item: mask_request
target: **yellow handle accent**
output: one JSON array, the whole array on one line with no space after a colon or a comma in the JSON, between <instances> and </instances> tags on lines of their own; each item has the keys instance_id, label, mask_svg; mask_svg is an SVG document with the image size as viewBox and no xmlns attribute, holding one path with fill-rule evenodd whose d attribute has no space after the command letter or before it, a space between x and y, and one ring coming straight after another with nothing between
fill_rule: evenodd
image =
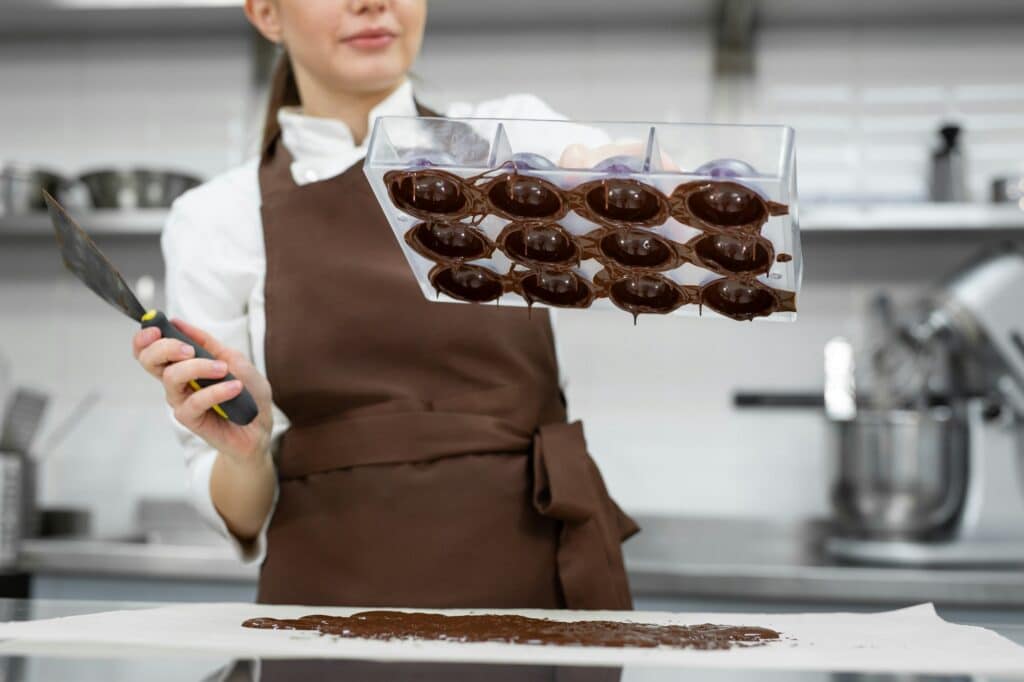
<instances>
[{"instance_id":1,"label":"yellow handle accent","mask_svg":"<svg viewBox=\"0 0 1024 682\"><path fill-rule=\"evenodd\" d=\"M142 316L141 321L144 322L151 320L157 315L157 310L154 309L147 312Z\"/></svg>"},{"instance_id":2,"label":"yellow handle accent","mask_svg":"<svg viewBox=\"0 0 1024 682\"><path fill-rule=\"evenodd\" d=\"M228 416L222 408L218 405L213 405L212 408L218 415L225 419L228 419ZM194 391L199 391L202 387L194 380L190 380L189 383L191 387Z\"/></svg>"}]
</instances>

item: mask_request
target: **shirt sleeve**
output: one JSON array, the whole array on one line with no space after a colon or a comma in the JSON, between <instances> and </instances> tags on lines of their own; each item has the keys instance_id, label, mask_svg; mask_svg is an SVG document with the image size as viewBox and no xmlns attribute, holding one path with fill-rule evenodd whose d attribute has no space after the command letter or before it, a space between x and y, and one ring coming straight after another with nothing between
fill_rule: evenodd
<instances>
[{"instance_id":1,"label":"shirt sleeve","mask_svg":"<svg viewBox=\"0 0 1024 682\"><path fill-rule=\"evenodd\" d=\"M239 228L257 229L259 224L247 225L254 218L242 210L235 212L225 208L224 194L215 187L204 186L179 198L171 208L161 241L166 271L166 308L169 316L184 319L210 333L224 344L240 351L252 361L253 355L249 332L248 301L260 273L253 271L253 264L238 233ZM174 430L184 449L188 491L193 504L204 520L230 542L239 558L246 562L259 562L265 554L266 529L273 514L273 506L260 533L254 541L242 544L230 532L214 505L210 491L210 480L217 451L178 423L171 415ZM278 496L275 490L274 507Z\"/></svg>"}]
</instances>

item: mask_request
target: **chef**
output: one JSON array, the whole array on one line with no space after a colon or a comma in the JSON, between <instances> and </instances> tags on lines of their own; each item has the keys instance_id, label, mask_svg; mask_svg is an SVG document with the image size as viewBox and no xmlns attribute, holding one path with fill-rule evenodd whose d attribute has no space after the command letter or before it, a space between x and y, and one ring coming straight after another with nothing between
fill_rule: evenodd
<instances>
[{"instance_id":1,"label":"chef","mask_svg":"<svg viewBox=\"0 0 1024 682\"><path fill-rule=\"evenodd\" d=\"M161 381L185 443L190 489L203 515L235 543L242 558L262 564L257 598L262 602L368 606L629 609L631 602L619 544L638 529L609 497L577 423L567 424L551 321L544 311L469 305L436 305L424 299L361 169L368 133L379 115L438 116L415 97L408 74L422 44L426 0L246 0L245 15L264 36L284 48L270 95L261 156L180 197L171 211L162 241L167 270L167 304L179 327L214 354L215 360L196 359L191 349L148 328L134 336L133 351L144 369ZM557 114L531 95L451 107L449 116L556 118ZM239 394L244 384L261 409L255 422L240 427L218 417L210 408ZM222 377L230 371L239 379L192 392L190 380Z\"/></svg>"}]
</instances>

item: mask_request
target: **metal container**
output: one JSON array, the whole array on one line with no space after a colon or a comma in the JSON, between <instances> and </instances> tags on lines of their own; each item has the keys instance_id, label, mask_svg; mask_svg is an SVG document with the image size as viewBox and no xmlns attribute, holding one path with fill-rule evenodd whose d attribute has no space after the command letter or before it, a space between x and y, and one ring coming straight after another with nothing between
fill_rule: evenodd
<instances>
[{"instance_id":1,"label":"metal container","mask_svg":"<svg viewBox=\"0 0 1024 682\"><path fill-rule=\"evenodd\" d=\"M42 192L44 190L55 196L59 195L67 183L66 179L52 171L27 165L9 163L0 165L0 215L18 215L46 210Z\"/></svg>"},{"instance_id":2,"label":"metal container","mask_svg":"<svg viewBox=\"0 0 1024 682\"><path fill-rule=\"evenodd\" d=\"M25 489L24 458L16 453L0 451L0 570L11 568L16 564L24 530L23 526L25 503L23 493Z\"/></svg>"},{"instance_id":3,"label":"metal container","mask_svg":"<svg viewBox=\"0 0 1024 682\"><path fill-rule=\"evenodd\" d=\"M992 180L991 191L991 199L993 203L1017 203L1024 200L1024 173L996 177Z\"/></svg>"},{"instance_id":4,"label":"metal container","mask_svg":"<svg viewBox=\"0 0 1024 682\"><path fill-rule=\"evenodd\" d=\"M927 410L860 411L853 420L836 423L838 465L832 492L832 503L839 530L847 536L877 539L938 540L950 537L962 512L967 489L968 459L968 428L966 418L951 408L934 408Z\"/></svg>"},{"instance_id":5,"label":"metal container","mask_svg":"<svg viewBox=\"0 0 1024 682\"><path fill-rule=\"evenodd\" d=\"M929 185L930 200L937 202L963 202L968 200L964 157L960 137L961 128L956 125L945 125L940 128L941 147L933 152L931 158Z\"/></svg>"},{"instance_id":6,"label":"metal container","mask_svg":"<svg viewBox=\"0 0 1024 682\"><path fill-rule=\"evenodd\" d=\"M131 170L100 170L81 174L78 179L87 189L93 207L103 209L168 208L179 195L202 183L199 178L181 173L144 169Z\"/></svg>"}]
</instances>

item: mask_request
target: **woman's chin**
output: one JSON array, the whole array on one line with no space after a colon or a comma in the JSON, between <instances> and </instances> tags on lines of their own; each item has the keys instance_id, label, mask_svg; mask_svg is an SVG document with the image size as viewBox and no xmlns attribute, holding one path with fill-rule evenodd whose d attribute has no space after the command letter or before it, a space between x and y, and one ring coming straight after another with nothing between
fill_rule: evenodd
<instances>
[{"instance_id":1,"label":"woman's chin","mask_svg":"<svg viewBox=\"0 0 1024 682\"><path fill-rule=\"evenodd\" d=\"M357 68L353 68L351 61L336 70L334 75L337 83L346 90L357 92L376 92L394 87L404 79L407 69L404 64L393 59L375 59L365 58L360 60Z\"/></svg>"}]
</instances>

